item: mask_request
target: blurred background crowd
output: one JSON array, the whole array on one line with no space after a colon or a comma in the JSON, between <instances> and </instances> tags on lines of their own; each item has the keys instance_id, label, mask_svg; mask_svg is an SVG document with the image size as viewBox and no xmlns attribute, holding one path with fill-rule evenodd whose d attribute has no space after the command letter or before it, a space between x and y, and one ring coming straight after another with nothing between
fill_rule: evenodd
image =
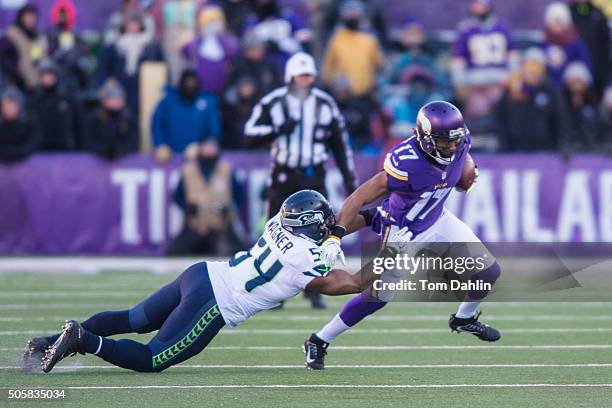
<instances>
[{"instance_id":1,"label":"blurred background crowd","mask_svg":"<svg viewBox=\"0 0 612 408\"><path fill-rule=\"evenodd\" d=\"M421 105L435 99L449 99L462 108L474 137L474 148L489 151L612 152L612 87L610 83L610 20L603 2L580 0L547 3L538 30L516 30L497 12L495 0L463 1L463 17L456 15L457 26L433 31L416 14L397 21L386 13L384 0L310 0L302 2L271 0L123 0L113 14L96 16L107 21L105 30L80 32L75 29L80 7L72 0L54 0L49 15L42 15L35 5L26 4L19 9L12 24L0 28L0 161L18 161L37 151L91 151L109 159L135 152L152 153L160 163L188 151L203 140L214 141L223 150L244 148L244 124L260 97L283 83L283 67L289 56L301 50L312 53L319 67L318 85L333 94L345 118L353 147L357 152L377 154L408 135Z\"/></svg>"}]
</instances>

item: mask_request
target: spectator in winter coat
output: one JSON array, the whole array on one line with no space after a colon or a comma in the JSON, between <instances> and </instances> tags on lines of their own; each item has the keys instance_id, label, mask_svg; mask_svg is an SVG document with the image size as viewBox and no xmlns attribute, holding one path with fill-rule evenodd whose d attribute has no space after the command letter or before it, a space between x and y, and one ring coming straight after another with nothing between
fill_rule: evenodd
<instances>
[{"instance_id":1,"label":"spectator in winter coat","mask_svg":"<svg viewBox=\"0 0 612 408\"><path fill-rule=\"evenodd\" d=\"M563 149L566 143L566 114L561 96L555 86L548 81L546 75L546 57L539 48L531 48L525 52L520 69L520 75L512 81L502 97L497 109L497 121L499 129L501 148L508 151L523 151L528 152Z\"/></svg>"},{"instance_id":2,"label":"spectator in winter coat","mask_svg":"<svg viewBox=\"0 0 612 408\"><path fill-rule=\"evenodd\" d=\"M592 66L588 51L584 43L580 38L572 22L571 12L565 3L557 2L553 2L547 6L545 14L545 35L546 39L544 45L547 58L548 75L557 87L561 88L563 85L563 74L566 67L571 63L575 61L579 61L585 63L591 70Z\"/></svg>"},{"instance_id":3,"label":"spectator in winter coat","mask_svg":"<svg viewBox=\"0 0 612 408\"><path fill-rule=\"evenodd\" d=\"M266 47L265 43L256 37L248 37L243 40L242 47L242 54L233 64L228 83L228 89L235 87L239 80L247 76L256 80L256 92L259 97L269 92L281 83L280 73L274 61L266 55Z\"/></svg>"},{"instance_id":4,"label":"spectator in winter coat","mask_svg":"<svg viewBox=\"0 0 612 408\"><path fill-rule=\"evenodd\" d=\"M229 88L224 97L221 107L221 113L223 132L223 136L221 140L221 147L224 149L238 149L245 148L244 137L244 127L254 107L258 101L261 95L258 91L258 78L245 75L237 80L234 85Z\"/></svg>"},{"instance_id":5,"label":"spectator in winter coat","mask_svg":"<svg viewBox=\"0 0 612 408\"><path fill-rule=\"evenodd\" d=\"M598 107L596 91L593 86L593 79L586 65L581 62L573 62L567 66L564 72L564 83L563 94L568 112L568 119L569 129L568 142L572 150L580 151L593 150L598 150L602 138L599 136L600 126L598 119Z\"/></svg>"},{"instance_id":6,"label":"spectator in winter coat","mask_svg":"<svg viewBox=\"0 0 612 408\"><path fill-rule=\"evenodd\" d=\"M612 68L610 58L610 34L608 26L608 19L601 9L595 6L591 0L570 0L570 9L573 22L581 38L587 47L592 64L592 68L594 79L594 85L597 95L601 97L607 84L609 73Z\"/></svg>"},{"instance_id":7,"label":"spectator in winter coat","mask_svg":"<svg viewBox=\"0 0 612 408\"><path fill-rule=\"evenodd\" d=\"M99 68L94 84L98 86L111 77L117 79L125 90L127 103L133 113L138 115L139 79L139 69L144 61L162 61L163 57L160 47L154 39L152 31L146 31L142 16L138 14L130 14L126 18L122 26L121 34L113 44L104 48L100 57Z\"/></svg>"},{"instance_id":8,"label":"spectator in winter coat","mask_svg":"<svg viewBox=\"0 0 612 408\"><path fill-rule=\"evenodd\" d=\"M48 48L45 36L40 34L38 30L38 11L33 5L26 5L18 11L15 24L11 26L5 31L3 36L0 40L0 66L5 76L5 80L14 84L24 90L31 90L37 85L38 75L36 68L36 64L41 60L47 56Z\"/></svg>"},{"instance_id":9,"label":"spectator in winter coat","mask_svg":"<svg viewBox=\"0 0 612 408\"><path fill-rule=\"evenodd\" d=\"M25 107L24 96L16 87L11 85L0 92L0 161L12 162L24 159L37 150L40 143L40 136L39 129L34 119L26 112Z\"/></svg>"},{"instance_id":10,"label":"spectator in winter coat","mask_svg":"<svg viewBox=\"0 0 612 408\"><path fill-rule=\"evenodd\" d=\"M136 121L130 110L126 106L126 95L120 84L115 79L109 79L100 90L100 107L90 115L87 121L83 138L83 148L97 154L109 160L115 159L123 155L136 152L138 148L138 134Z\"/></svg>"},{"instance_id":11,"label":"spectator in winter coat","mask_svg":"<svg viewBox=\"0 0 612 408\"><path fill-rule=\"evenodd\" d=\"M239 52L239 44L237 39L230 33L226 31L225 17L221 9L216 6L208 6L200 12L199 23L200 35L193 41L183 48L184 57L196 67L200 82L201 90L220 96L226 85L232 64Z\"/></svg>"},{"instance_id":12,"label":"spectator in winter coat","mask_svg":"<svg viewBox=\"0 0 612 408\"><path fill-rule=\"evenodd\" d=\"M87 76L91 67L91 62L87 56L87 47L83 41L74 30L74 25L76 21L76 8L72 0L57 0L52 8L51 15L51 20L53 27L48 34L49 50L49 56L58 66L59 70L61 71L62 81L67 88L71 90L81 89L86 86Z\"/></svg>"},{"instance_id":13,"label":"spectator in winter coat","mask_svg":"<svg viewBox=\"0 0 612 408\"><path fill-rule=\"evenodd\" d=\"M77 149L75 126L76 107L73 98L60 79L58 68L51 60L44 60L39 67L40 78L39 85L35 89L32 98L33 111L36 115L40 128L44 129L40 151L71 151Z\"/></svg>"},{"instance_id":14,"label":"spectator in winter coat","mask_svg":"<svg viewBox=\"0 0 612 408\"><path fill-rule=\"evenodd\" d=\"M156 157L159 162L165 162L170 159L173 153L182 154L197 148L197 144L206 139L212 139L219 141L221 137L219 112L217 99L200 91L200 85L197 73L192 70L185 70L181 76L178 88L169 87L164 98L159 103L153 116L152 131Z\"/></svg>"},{"instance_id":15,"label":"spectator in winter coat","mask_svg":"<svg viewBox=\"0 0 612 408\"><path fill-rule=\"evenodd\" d=\"M291 55L306 48L311 39L311 34L310 30L300 18L297 14L292 12L289 8L284 8L278 0L253 0L253 13L248 16L245 20L242 34L242 38L255 37L263 41L267 44L267 55L273 59L277 65L278 69L282 70L286 62Z\"/></svg>"},{"instance_id":16,"label":"spectator in winter coat","mask_svg":"<svg viewBox=\"0 0 612 408\"><path fill-rule=\"evenodd\" d=\"M507 24L496 16L490 0L472 0L470 4L470 17L459 24L458 35L454 46L451 70L452 80L459 98L464 104L464 114L469 118L482 117L491 113L502 94L507 81L512 71L516 69L518 62L518 56L512 34Z\"/></svg>"}]
</instances>

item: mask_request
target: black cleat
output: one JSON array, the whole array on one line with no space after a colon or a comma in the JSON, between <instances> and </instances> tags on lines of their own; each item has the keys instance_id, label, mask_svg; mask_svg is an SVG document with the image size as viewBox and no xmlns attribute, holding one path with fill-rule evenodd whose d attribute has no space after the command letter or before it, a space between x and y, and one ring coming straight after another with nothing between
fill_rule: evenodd
<instances>
[{"instance_id":1,"label":"black cleat","mask_svg":"<svg viewBox=\"0 0 612 408\"><path fill-rule=\"evenodd\" d=\"M330 344L325 342L320 339L313 333L310 338L305 341L303 345L303 351L306 355L305 360L305 364L307 369L318 370L323 370L325 367L325 356L327 353L326 349Z\"/></svg>"},{"instance_id":2,"label":"black cleat","mask_svg":"<svg viewBox=\"0 0 612 408\"><path fill-rule=\"evenodd\" d=\"M454 313L449 320L449 326L453 332L466 332L474 335L484 341L493 342L499 340L501 337L501 333L496 329L488 325L478 321L481 312L479 312L471 318L463 318L465 319L457 318Z\"/></svg>"},{"instance_id":3,"label":"black cleat","mask_svg":"<svg viewBox=\"0 0 612 408\"><path fill-rule=\"evenodd\" d=\"M59 361L70 355L74 355L77 353L85 355L84 344L84 330L80 324L73 320L67 320L63 327L60 336L53 345L48 348L42 360L41 364L42 370L46 373L50 372Z\"/></svg>"},{"instance_id":4,"label":"black cleat","mask_svg":"<svg viewBox=\"0 0 612 408\"><path fill-rule=\"evenodd\" d=\"M31 372L39 372L41 368L41 361L45 354L47 349L51 344L45 337L36 337L38 338L33 338L27 342L26 347L22 359L22 367L24 371Z\"/></svg>"}]
</instances>

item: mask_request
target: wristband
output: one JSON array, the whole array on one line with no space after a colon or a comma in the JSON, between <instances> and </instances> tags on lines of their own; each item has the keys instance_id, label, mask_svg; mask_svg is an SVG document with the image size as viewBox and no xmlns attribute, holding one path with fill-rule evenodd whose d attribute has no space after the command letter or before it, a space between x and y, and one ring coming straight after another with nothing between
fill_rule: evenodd
<instances>
[{"instance_id":1,"label":"wristband","mask_svg":"<svg viewBox=\"0 0 612 408\"><path fill-rule=\"evenodd\" d=\"M346 233L346 228L340 225L337 225L337 224L330 228L330 231L331 235L341 240Z\"/></svg>"}]
</instances>

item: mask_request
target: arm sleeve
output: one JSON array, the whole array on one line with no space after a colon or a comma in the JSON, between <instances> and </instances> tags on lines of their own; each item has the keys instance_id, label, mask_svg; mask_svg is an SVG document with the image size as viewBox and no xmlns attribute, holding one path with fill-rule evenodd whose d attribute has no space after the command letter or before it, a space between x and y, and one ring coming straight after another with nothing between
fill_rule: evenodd
<instances>
[{"instance_id":1,"label":"arm sleeve","mask_svg":"<svg viewBox=\"0 0 612 408\"><path fill-rule=\"evenodd\" d=\"M268 144L274 140L276 136L276 134L270 113L270 106L260 101L254 108L251 115L245 124L244 134L245 133L247 147L248 146L255 147Z\"/></svg>"},{"instance_id":2,"label":"arm sleeve","mask_svg":"<svg viewBox=\"0 0 612 408\"><path fill-rule=\"evenodd\" d=\"M308 284L314 279L320 277L325 277L332 269L322 264L314 265L310 268L301 272L296 272L294 279L294 284L304 290Z\"/></svg>"},{"instance_id":3,"label":"arm sleeve","mask_svg":"<svg viewBox=\"0 0 612 408\"><path fill-rule=\"evenodd\" d=\"M387 175L387 187L389 192L400 191L410 191L410 186L408 180L408 171L400 165L400 161L396 152L392 151L387 154L385 159L383 168Z\"/></svg>"},{"instance_id":4,"label":"arm sleeve","mask_svg":"<svg viewBox=\"0 0 612 408\"><path fill-rule=\"evenodd\" d=\"M347 195L349 195L356 189L356 183L355 170L352 150L349 143L349 139L344 120L336 104L332 103L331 107L333 116L332 128L332 132L329 144L333 154L337 166L343 177Z\"/></svg>"},{"instance_id":5,"label":"arm sleeve","mask_svg":"<svg viewBox=\"0 0 612 408\"><path fill-rule=\"evenodd\" d=\"M319 248L317 247L313 247L306 249L300 254L291 259L288 266L292 268L293 272L293 279L294 285L302 289L304 289L314 278L326 276L332 269L324 265Z\"/></svg>"}]
</instances>

